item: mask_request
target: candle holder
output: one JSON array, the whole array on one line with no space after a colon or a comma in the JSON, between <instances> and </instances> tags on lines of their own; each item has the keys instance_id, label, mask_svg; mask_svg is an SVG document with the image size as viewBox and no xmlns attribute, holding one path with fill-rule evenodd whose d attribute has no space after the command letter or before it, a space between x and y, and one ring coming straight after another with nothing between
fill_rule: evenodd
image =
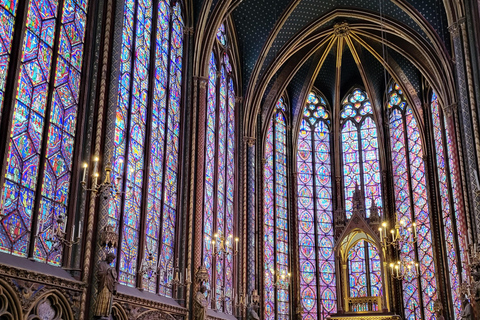
<instances>
[{"instance_id":1,"label":"candle holder","mask_svg":"<svg viewBox=\"0 0 480 320\"><path fill-rule=\"evenodd\" d=\"M60 251L64 247L71 247L79 243L81 239L79 235L74 241L75 225L73 228L72 235L69 241L66 236L66 232L63 231L61 227L65 224L64 215L59 214L55 220L56 224L51 224L47 229L43 229L43 222L39 229L39 231L46 233L45 242L52 242L51 251ZM39 237L38 231L35 237ZM47 231L51 230L51 232Z\"/></svg>"},{"instance_id":2,"label":"candle holder","mask_svg":"<svg viewBox=\"0 0 480 320\"><path fill-rule=\"evenodd\" d=\"M231 255L236 256L238 253L238 247L239 239L238 237L234 239L235 241L235 248L233 248L233 235L229 235L225 240L225 237L216 233L215 232L214 237L215 239L211 241L211 243L213 247L213 255L217 257L221 257L223 255L228 256L226 255Z\"/></svg>"},{"instance_id":3,"label":"candle holder","mask_svg":"<svg viewBox=\"0 0 480 320\"><path fill-rule=\"evenodd\" d=\"M390 263L391 275L392 278L400 281L408 277L413 278L419 277L420 271L418 262L415 262L411 260L402 259L394 263Z\"/></svg>"},{"instance_id":4,"label":"candle holder","mask_svg":"<svg viewBox=\"0 0 480 320\"><path fill-rule=\"evenodd\" d=\"M394 228L390 230L390 236L388 233L388 223L384 221L379 229L380 238L382 247L386 249L387 247L391 246L399 250L405 245L413 246L418 240L417 233L417 225L414 221L410 226L406 225L408 224L407 219L403 218L399 221L396 218L396 223Z\"/></svg>"},{"instance_id":5,"label":"candle holder","mask_svg":"<svg viewBox=\"0 0 480 320\"><path fill-rule=\"evenodd\" d=\"M83 164L83 177L80 183L82 187L85 191L92 192L95 198L102 194L105 200L112 198L116 199L120 195L123 193L118 188L121 182L121 176L117 176L114 183L111 178L112 174L112 168L110 163L105 166L105 178L103 183L98 184L98 180L100 176L98 171L98 167L99 157L95 156L93 159L94 166L93 164L92 184L90 188L88 188L86 179L87 175L88 164L86 163ZM120 165L124 161L120 160ZM129 188L133 188L130 185Z\"/></svg>"},{"instance_id":6,"label":"candle holder","mask_svg":"<svg viewBox=\"0 0 480 320\"><path fill-rule=\"evenodd\" d=\"M283 270L282 272L278 271L277 272L277 279L273 286L280 290L288 290L290 283L291 278L291 274L289 271L288 273ZM273 276L275 276L275 274L274 270L271 270Z\"/></svg>"}]
</instances>

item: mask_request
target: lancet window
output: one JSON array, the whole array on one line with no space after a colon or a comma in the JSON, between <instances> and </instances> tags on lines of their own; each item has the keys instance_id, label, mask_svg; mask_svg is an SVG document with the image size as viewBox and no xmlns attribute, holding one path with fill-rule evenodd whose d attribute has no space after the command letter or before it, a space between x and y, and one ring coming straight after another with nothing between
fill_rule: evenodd
<instances>
[{"instance_id":1,"label":"lancet window","mask_svg":"<svg viewBox=\"0 0 480 320\"><path fill-rule=\"evenodd\" d=\"M284 98L280 98L275 107L275 111L269 123L266 140L264 155L265 159L264 172L264 271L264 283L265 319L289 319L290 309L290 297L288 283L290 279L289 236L287 164L287 123L286 113L287 108Z\"/></svg>"},{"instance_id":2,"label":"lancet window","mask_svg":"<svg viewBox=\"0 0 480 320\"><path fill-rule=\"evenodd\" d=\"M388 111L389 117L395 202L395 209L399 223L410 226L415 222L417 226L418 241L416 244L404 243L400 249L401 258L407 261L418 261L420 268L420 277L416 278L411 274L407 274L403 281L403 300L406 319L435 319L433 304L437 297L437 286L435 276L435 270L431 228L426 181L424 154L420 133L420 128L412 109L405 98L402 89L396 84L391 84L388 89Z\"/></svg>"},{"instance_id":3,"label":"lancet window","mask_svg":"<svg viewBox=\"0 0 480 320\"><path fill-rule=\"evenodd\" d=\"M459 203L462 199L458 189L458 179L456 169L453 162L453 156L456 147L451 137L450 130L446 124L442 115L437 94L432 91L431 106L431 112L436 154L436 163L438 175L438 181L443 222L448 266L448 272L455 314L456 318L460 318L460 314L462 310L462 298L459 292L459 289L462 277L462 265L465 261L465 255L464 248L467 248L465 236L459 227L460 216L462 213ZM465 280L465 273L463 277Z\"/></svg>"},{"instance_id":4,"label":"lancet window","mask_svg":"<svg viewBox=\"0 0 480 320\"><path fill-rule=\"evenodd\" d=\"M311 92L308 97L304 111L297 142L297 152L298 220L300 279L300 293L303 312L303 319L325 319L328 315L336 313L336 280L334 254L333 250L334 245L332 189L331 134L331 116L325 99L319 94Z\"/></svg>"},{"instance_id":5,"label":"lancet window","mask_svg":"<svg viewBox=\"0 0 480 320\"><path fill-rule=\"evenodd\" d=\"M171 282L174 272L175 244L178 215L177 203L179 166L178 161L182 91L183 49L183 32L184 26L181 3L173 0L144 1L130 0L125 2L120 69L118 100L116 115L113 163L113 178L120 177L120 189L125 192L124 199L109 201L109 223L119 229L120 235L119 258L119 283L129 286L140 286L145 290L167 296L172 296Z\"/></svg>"},{"instance_id":6,"label":"lancet window","mask_svg":"<svg viewBox=\"0 0 480 320\"><path fill-rule=\"evenodd\" d=\"M212 293L212 309L229 314L233 314L234 274L234 255L238 247L238 239L234 235L235 207L234 203L235 191L235 157L236 153L235 134L235 84L233 74L233 67L230 60L230 47L225 26L223 23L218 30L216 42L210 57L207 100L206 143L205 162L204 225L203 261L209 275L210 281L205 284Z\"/></svg>"}]
</instances>

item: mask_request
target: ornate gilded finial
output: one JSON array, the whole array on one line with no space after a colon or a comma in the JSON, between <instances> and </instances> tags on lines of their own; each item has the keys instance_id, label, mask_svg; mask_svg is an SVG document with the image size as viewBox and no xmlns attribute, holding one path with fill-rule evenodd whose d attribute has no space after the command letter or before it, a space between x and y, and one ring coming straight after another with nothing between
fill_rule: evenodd
<instances>
[{"instance_id":1,"label":"ornate gilded finial","mask_svg":"<svg viewBox=\"0 0 480 320\"><path fill-rule=\"evenodd\" d=\"M106 248L107 252L110 252L118 246L118 235L115 231L115 227L112 225L108 225L104 227L104 228L100 233L100 245L105 248Z\"/></svg>"},{"instance_id":2,"label":"ornate gilded finial","mask_svg":"<svg viewBox=\"0 0 480 320\"><path fill-rule=\"evenodd\" d=\"M371 197L372 204L370 208L370 213L369 220L371 225L379 224L380 222L379 208L375 201L373 194L372 192Z\"/></svg>"},{"instance_id":3,"label":"ornate gilded finial","mask_svg":"<svg viewBox=\"0 0 480 320\"><path fill-rule=\"evenodd\" d=\"M334 28L334 32L337 37L344 37L349 35L350 30L349 26L347 22L341 22L343 23L338 23L334 25L333 30Z\"/></svg>"},{"instance_id":4,"label":"ornate gilded finial","mask_svg":"<svg viewBox=\"0 0 480 320\"><path fill-rule=\"evenodd\" d=\"M208 282L209 278L208 272L205 266L203 265L199 267L195 276L197 282L200 283Z\"/></svg>"}]
</instances>

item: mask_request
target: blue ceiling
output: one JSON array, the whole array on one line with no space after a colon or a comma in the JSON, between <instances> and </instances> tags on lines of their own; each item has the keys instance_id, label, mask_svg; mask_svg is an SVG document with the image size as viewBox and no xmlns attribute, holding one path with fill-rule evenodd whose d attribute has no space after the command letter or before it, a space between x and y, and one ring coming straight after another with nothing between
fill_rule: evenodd
<instances>
[{"instance_id":1,"label":"blue ceiling","mask_svg":"<svg viewBox=\"0 0 480 320\"><path fill-rule=\"evenodd\" d=\"M233 12L233 20L238 41L244 93L248 87L252 88L258 84L252 82L252 73L266 44L279 20L283 17L285 21L267 53L264 57L265 61L259 66L259 80L273 61L278 53L286 43L312 22L324 16L336 8L368 10L398 21L414 30L427 41L430 41L417 23L405 12L391 0L331 0L327 1L309 0L243 0ZM442 0L413 0L408 3L418 11L437 33L444 43L446 48L450 50L450 40L447 28L447 23ZM331 104L333 98L333 88L335 73L335 59L333 49L315 81L315 86L325 94ZM385 79L383 67L371 54L363 50L361 54L362 63L376 90L378 95L383 91ZM346 49L342 69L341 97L355 83L362 84L358 69L349 51ZM316 64L310 59L299 69L298 74L292 80L287 92L294 97L299 95L310 68L315 68ZM414 87L419 90L420 83L418 71L404 58L398 54L391 52L391 56L405 73ZM200 5L204 0L194 1L195 16L199 14ZM299 2L293 11L285 18L285 12L294 2ZM213 0L213 4L219 4L220 0ZM320 29L328 27L324 25Z\"/></svg>"}]
</instances>

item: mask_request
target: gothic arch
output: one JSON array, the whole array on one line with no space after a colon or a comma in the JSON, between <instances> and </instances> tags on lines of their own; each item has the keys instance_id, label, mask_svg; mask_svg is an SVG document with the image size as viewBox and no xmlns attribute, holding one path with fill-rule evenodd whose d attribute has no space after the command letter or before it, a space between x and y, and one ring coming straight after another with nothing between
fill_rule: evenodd
<instances>
[{"instance_id":1,"label":"gothic arch","mask_svg":"<svg viewBox=\"0 0 480 320\"><path fill-rule=\"evenodd\" d=\"M176 320L171 314L164 312L154 310L156 311L147 311L138 316L136 320Z\"/></svg>"},{"instance_id":2,"label":"gothic arch","mask_svg":"<svg viewBox=\"0 0 480 320\"><path fill-rule=\"evenodd\" d=\"M118 320L128 320L128 317L126 312L122 306L118 303L114 303L112 307L112 313L113 319Z\"/></svg>"},{"instance_id":3,"label":"gothic arch","mask_svg":"<svg viewBox=\"0 0 480 320\"><path fill-rule=\"evenodd\" d=\"M318 19L293 38L281 49L274 62L270 65L262 78L256 82L255 88L246 88L245 106L247 106L244 119L245 135L250 136L255 136L256 116L260 109L262 99L270 81L285 63L303 49L315 43L328 43L334 33L333 28L317 31L324 25L333 20L353 18L363 21L349 26L358 35L353 38L368 50L387 70L395 79L405 87L408 82L405 76L398 73L398 66L384 59L375 48L383 40L388 48L395 51L404 56L417 68L436 90L444 106L455 100L455 86L453 80L453 67L449 55L443 48L438 39L434 42L438 44L433 46L419 36L416 32L397 21L385 17L381 18L378 14L362 10L352 10L336 9ZM414 101L417 108L421 107L419 100L413 90L406 90L406 95L409 95L409 100ZM380 30L388 34L388 39L382 39L379 34Z\"/></svg>"},{"instance_id":4,"label":"gothic arch","mask_svg":"<svg viewBox=\"0 0 480 320\"><path fill-rule=\"evenodd\" d=\"M52 320L71 320L75 319L74 314L71 308L71 304L65 297L62 293L57 290L51 290L42 295L36 299L32 307L26 314L25 320L41 320L45 319Z\"/></svg>"},{"instance_id":5,"label":"gothic arch","mask_svg":"<svg viewBox=\"0 0 480 320\"><path fill-rule=\"evenodd\" d=\"M22 317L22 310L20 301L17 296L15 292L8 283L3 280L0 280L0 319L12 320L21 319Z\"/></svg>"}]
</instances>

